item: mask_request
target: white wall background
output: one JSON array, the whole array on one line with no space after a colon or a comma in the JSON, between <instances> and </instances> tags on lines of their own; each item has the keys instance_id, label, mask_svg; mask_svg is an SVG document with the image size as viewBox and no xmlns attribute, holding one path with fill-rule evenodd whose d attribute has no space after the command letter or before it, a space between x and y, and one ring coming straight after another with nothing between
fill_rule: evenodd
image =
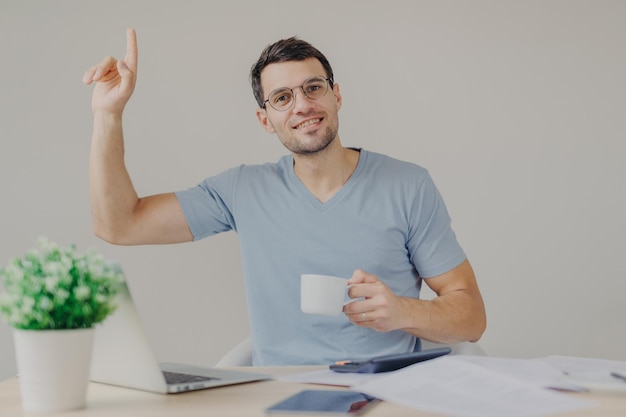
<instances>
[{"instance_id":1,"label":"white wall background","mask_svg":"<svg viewBox=\"0 0 626 417\"><path fill-rule=\"evenodd\" d=\"M617 0L445 1L277 1L28 1L0 0L0 265L30 248L38 236L46 235L62 244L77 243L80 250L95 247L123 263L158 359L213 365L228 348L247 335L248 325L236 234L232 233L180 246L114 247L96 239L91 232L87 183L88 152L91 133L90 89L80 82L83 71L106 55L123 56L127 26L137 28L140 56L138 86L125 115L128 166L139 194L178 190L235 164L274 161L285 152L275 137L262 132L254 115L255 105L248 83L248 71L264 46L280 38L297 35L319 47L331 61L343 94L340 133L344 145L363 147L421 164L431 170L453 217L455 230L475 267L488 309L489 325L481 344L493 355L524 357L565 354L626 360L626 330L624 314L626 231L626 2ZM3 321L0 325L0 380L15 373L11 331Z\"/></svg>"}]
</instances>

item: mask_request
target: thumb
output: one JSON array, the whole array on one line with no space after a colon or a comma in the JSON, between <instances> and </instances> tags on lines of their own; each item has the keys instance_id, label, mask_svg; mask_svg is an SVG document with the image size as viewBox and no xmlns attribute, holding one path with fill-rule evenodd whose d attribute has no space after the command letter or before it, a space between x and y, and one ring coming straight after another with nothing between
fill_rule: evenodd
<instances>
[{"instance_id":1,"label":"thumb","mask_svg":"<svg viewBox=\"0 0 626 417\"><path fill-rule=\"evenodd\" d=\"M119 74L124 78L131 76L134 77L134 74L128 66L125 61L121 60L120 60L118 61L117 62L117 69Z\"/></svg>"},{"instance_id":2,"label":"thumb","mask_svg":"<svg viewBox=\"0 0 626 417\"><path fill-rule=\"evenodd\" d=\"M352 277L349 279L348 284L349 284L372 283L378 281L376 277L375 276L364 271L360 269L356 269L353 273Z\"/></svg>"},{"instance_id":3,"label":"thumb","mask_svg":"<svg viewBox=\"0 0 626 417\"><path fill-rule=\"evenodd\" d=\"M135 75L123 60L118 60L117 65L118 72L121 76L121 80L120 89L125 92L131 93L134 89L135 81Z\"/></svg>"}]
</instances>

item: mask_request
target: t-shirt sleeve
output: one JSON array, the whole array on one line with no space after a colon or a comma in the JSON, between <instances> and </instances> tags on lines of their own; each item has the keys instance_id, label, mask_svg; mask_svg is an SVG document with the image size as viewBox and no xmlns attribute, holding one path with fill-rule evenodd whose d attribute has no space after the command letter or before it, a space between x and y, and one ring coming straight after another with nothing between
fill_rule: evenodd
<instances>
[{"instance_id":1,"label":"t-shirt sleeve","mask_svg":"<svg viewBox=\"0 0 626 417\"><path fill-rule=\"evenodd\" d=\"M410 213L410 231L407 245L412 261L421 277L426 278L433 277L444 273L456 267L466 259L466 255L461 247L451 226L451 220L444 202L430 175L426 174L418 186Z\"/></svg>"},{"instance_id":2,"label":"t-shirt sleeve","mask_svg":"<svg viewBox=\"0 0 626 417\"><path fill-rule=\"evenodd\" d=\"M237 230L232 210L233 196L238 176L239 168L233 168L216 176L207 178L196 186L175 193L193 235L194 241L222 232Z\"/></svg>"}]
</instances>

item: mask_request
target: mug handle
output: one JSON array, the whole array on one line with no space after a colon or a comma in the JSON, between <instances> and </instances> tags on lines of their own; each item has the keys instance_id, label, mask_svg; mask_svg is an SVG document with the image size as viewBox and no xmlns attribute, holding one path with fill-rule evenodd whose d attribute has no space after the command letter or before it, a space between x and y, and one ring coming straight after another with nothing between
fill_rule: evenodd
<instances>
[{"instance_id":1,"label":"mug handle","mask_svg":"<svg viewBox=\"0 0 626 417\"><path fill-rule=\"evenodd\" d=\"M349 300L343 303L343 307L344 306L353 302L357 301L361 301L365 299L365 297L360 297L358 298L352 298ZM357 284L351 284L347 286L346 291L346 292L349 291L350 288L356 285Z\"/></svg>"}]
</instances>

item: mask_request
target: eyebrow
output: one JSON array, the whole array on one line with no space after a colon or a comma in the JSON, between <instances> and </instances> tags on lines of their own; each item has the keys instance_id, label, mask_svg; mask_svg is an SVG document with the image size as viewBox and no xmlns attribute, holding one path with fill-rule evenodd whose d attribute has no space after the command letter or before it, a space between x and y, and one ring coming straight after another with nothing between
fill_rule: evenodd
<instances>
[{"instance_id":1,"label":"eyebrow","mask_svg":"<svg viewBox=\"0 0 626 417\"><path fill-rule=\"evenodd\" d=\"M306 83L306 82L316 78L326 79L329 78L325 75L314 75L307 78L302 82L300 84L293 87L288 87L284 86L275 88L275 89L270 90L270 94L275 91L277 91L285 89L292 90L295 88L300 87Z\"/></svg>"}]
</instances>

